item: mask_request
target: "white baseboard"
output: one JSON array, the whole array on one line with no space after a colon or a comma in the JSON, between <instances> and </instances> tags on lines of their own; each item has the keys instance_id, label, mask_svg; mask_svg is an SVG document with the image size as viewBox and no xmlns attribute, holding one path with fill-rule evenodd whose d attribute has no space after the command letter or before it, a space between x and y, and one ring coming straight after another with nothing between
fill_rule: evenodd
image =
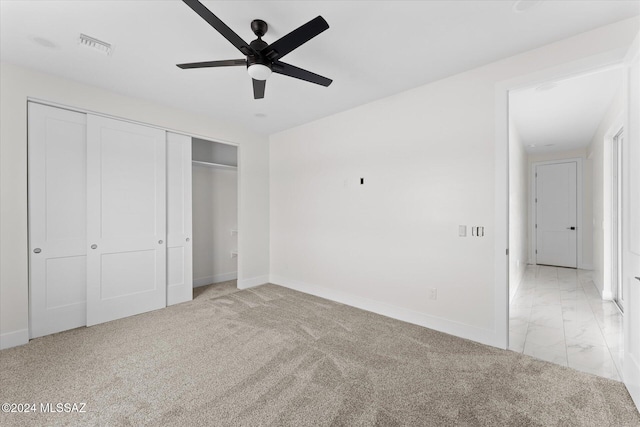
<instances>
[{"instance_id":1,"label":"white baseboard","mask_svg":"<svg viewBox=\"0 0 640 427\"><path fill-rule=\"evenodd\" d=\"M599 276L595 275L591 277L593 281L597 291L600 295L603 300L613 300L614 298L613 292L609 289L604 289L603 283L601 281Z\"/></svg>"},{"instance_id":2,"label":"white baseboard","mask_svg":"<svg viewBox=\"0 0 640 427\"><path fill-rule=\"evenodd\" d=\"M258 276L253 278L243 279L238 280L237 285L237 289L245 289L257 286L264 284L269 283L269 275L264 275L262 276Z\"/></svg>"},{"instance_id":3,"label":"white baseboard","mask_svg":"<svg viewBox=\"0 0 640 427\"><path fill-rule=\"evenodd\" d=\"M0 334L0 350L18 346L26 344L29 342L29 333L28 329L24 329L16 331Z\"/></svg>"},{"instance_id":4,"label":"white baseboard","mask_svg":"<svg viewBox=\"0 0 640 427\"><path fill-rule=\"evenodd\" d=\"M610 291L602 291L601 296L603 300L612 301L613 301L614 297L612 292Z\"/></svg>"},{"instance_id":5,"label":"white baseboard","mask_svg":"<svg viewBox=\"0 0 640 427\"><path fill-rule=\"evenodd\" d=\"M280 276L270 275L269 282L281 286L337 302L399 320L425 327L456 336L496 347L502 348L501 339L494 330L483 329L420 312L396 306L364 297L346 293L320 286L288 279Z\"/></svg>"},{"instance_id":6,"label":"white baseboard","mask_svg":"<svg viewBox=\"0 0 640 427\"><path fill-rule=\"evenodd\" d=\"M199 278L194 278L193 283L193 288L198 287L231 280L237 280L237 272L231 272L229 273L221 274L212 276L208 276Z\"/></svg>"},{"instance_id":7,"label":"white baseboard","mask_svg":"<svg viewBox=\"0 0 640 427\"><path fill-rule=\"evenodd\" d=\"M593 275L592 273L592 280L597 290L602 294L604 288L603 284L600 279L602 279L597 275Z\"/></svg>"}]
</instances>

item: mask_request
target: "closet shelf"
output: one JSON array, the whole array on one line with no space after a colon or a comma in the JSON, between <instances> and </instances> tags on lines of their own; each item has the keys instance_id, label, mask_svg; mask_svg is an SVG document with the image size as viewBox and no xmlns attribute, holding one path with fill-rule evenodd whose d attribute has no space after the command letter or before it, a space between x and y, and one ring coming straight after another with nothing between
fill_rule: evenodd
<instances>
[{"instance_id":1,"label":"closet shelf","mask_svg":"<svg viewBox=\"0 0 640 427\"><path fill-rule=\"evenodd\" d=\"M225 169L233 170L237 170L237 166L221 164L210 162L201 161L193 160L192 163L194 165L207 167Z\"/></svg>"}]
</instances>

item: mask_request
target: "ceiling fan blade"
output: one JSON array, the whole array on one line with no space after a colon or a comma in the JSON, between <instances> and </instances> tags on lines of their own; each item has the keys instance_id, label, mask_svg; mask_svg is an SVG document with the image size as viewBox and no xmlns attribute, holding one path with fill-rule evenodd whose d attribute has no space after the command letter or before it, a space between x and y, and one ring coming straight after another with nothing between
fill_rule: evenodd
<instances>
[{"instance_id":1,"label":"ceiling fan blade","mask_svg":"<svg viewBox=\"0 0 640 427\"><path fill-rule=\"evenodd\" d=\"M252 79L253 83L254 99L260 99L264 98L266 84L266 80L260 80Z\"/></svg>"},{"instance_id":2,"label":"ceiling fan blade","mask_svg":"<svg viewBox=\"0 0 640 427\"><path fill-rule=\"evenodd\" d=\"M275 60L284 56L316 36L329 28L328 23L320 15L310 21L289 33L268 46L260 52L270 60Z\"/></svg>"},{"instance_id":3,"label":"ceiling fan blade","mask_svg":"<svg viewBox=\"0 0 640 427\"><path fill-rule=\"evenodd\" d=\"M182 0L186 4L215 29L245 55L249 55L254 53L253 49L250 48L249 45L215 15L201 3L197 0Z\"/></svg>"},{"instance_id":4,"label":"ceiling fan blade","mask_svg":"<svg viewBox=\"0 0 640 427\"><path fill-rule=\"evenodd\" d=\"M201 68L215 67L236 66L246 66L246 59L238 59L236 60L223 60L215 61L197 62L191 63L177 64L178 67L182 69Z\"/></svg>"},{"instance_id":5,"label":"ceiling fan blade","mask_svg":"<svg viewBox=\"0 0 640 427\"><path fill-rule=\"evenodd\" d=\"M327 87L332 83L332 80L328 78L322 76L300 68L296 67L292 65L278 61L273 63L272 67L272 71L276 73L299 79Z\"/></svg>"}]
</instances>

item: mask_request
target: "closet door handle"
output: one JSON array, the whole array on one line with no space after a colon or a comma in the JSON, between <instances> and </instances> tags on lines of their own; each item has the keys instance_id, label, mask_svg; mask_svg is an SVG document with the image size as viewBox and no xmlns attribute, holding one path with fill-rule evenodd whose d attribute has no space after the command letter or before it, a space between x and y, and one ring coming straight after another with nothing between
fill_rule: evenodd
<instances>
[{"instance_id":1,"label":"closet door handle","mask_svg":"<svg viewBox=\"0 0 640 427\"><path fill-rule=\"evenodd\" d=\"M187 237L185 240L187 241L185 242L189 242L190 240L191 239Z\"/></svg>"},{"instance_id":2,"label":"closet door handle","mask_svg":"<svg viewBox=\"0 0 640 427\"><path fill-rule=\"evenodd\" d=\"M162 245L160 244L163 244L163 240L159 240L158 243L158 244Z\"/></svg>"},{"instance_id":3,"label":"closet door handle","mask_svg":"<svg viewBox=\"0 0 640 427\"><path fill-rule=\"evenodd\" d=\"M91 249L95 249L93 250L97 249L97 245L96 244L92 244L91 247Z\"/></svg>"},{"instance_id":4,"label":"closet door handle","mask_svg":"<svg viewBox=\"0 0 640 427\"><path fill-rule=\"evenodd\" d=\"M41 248L36 248L32 251L37 254L41 253Z\"/></svg>"}]
</instances>

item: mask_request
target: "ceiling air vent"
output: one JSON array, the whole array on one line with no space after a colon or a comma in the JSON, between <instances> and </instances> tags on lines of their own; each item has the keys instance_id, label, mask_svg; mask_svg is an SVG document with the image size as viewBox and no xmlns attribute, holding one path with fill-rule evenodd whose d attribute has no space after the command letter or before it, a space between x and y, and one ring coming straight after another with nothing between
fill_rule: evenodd
<instances>
[{"instance_id":1,"label":"ceiling air vent","mask_svg":"<svg viewBox=\"0 0 640 427\"><path fill-rule=\"evenodd\" d=\"M79 41L80 45L93 49L106 55L110 55L112 52L112 45L103 41L91 37L84 34L80 34Z\"/></svg>"}]
</instances>

